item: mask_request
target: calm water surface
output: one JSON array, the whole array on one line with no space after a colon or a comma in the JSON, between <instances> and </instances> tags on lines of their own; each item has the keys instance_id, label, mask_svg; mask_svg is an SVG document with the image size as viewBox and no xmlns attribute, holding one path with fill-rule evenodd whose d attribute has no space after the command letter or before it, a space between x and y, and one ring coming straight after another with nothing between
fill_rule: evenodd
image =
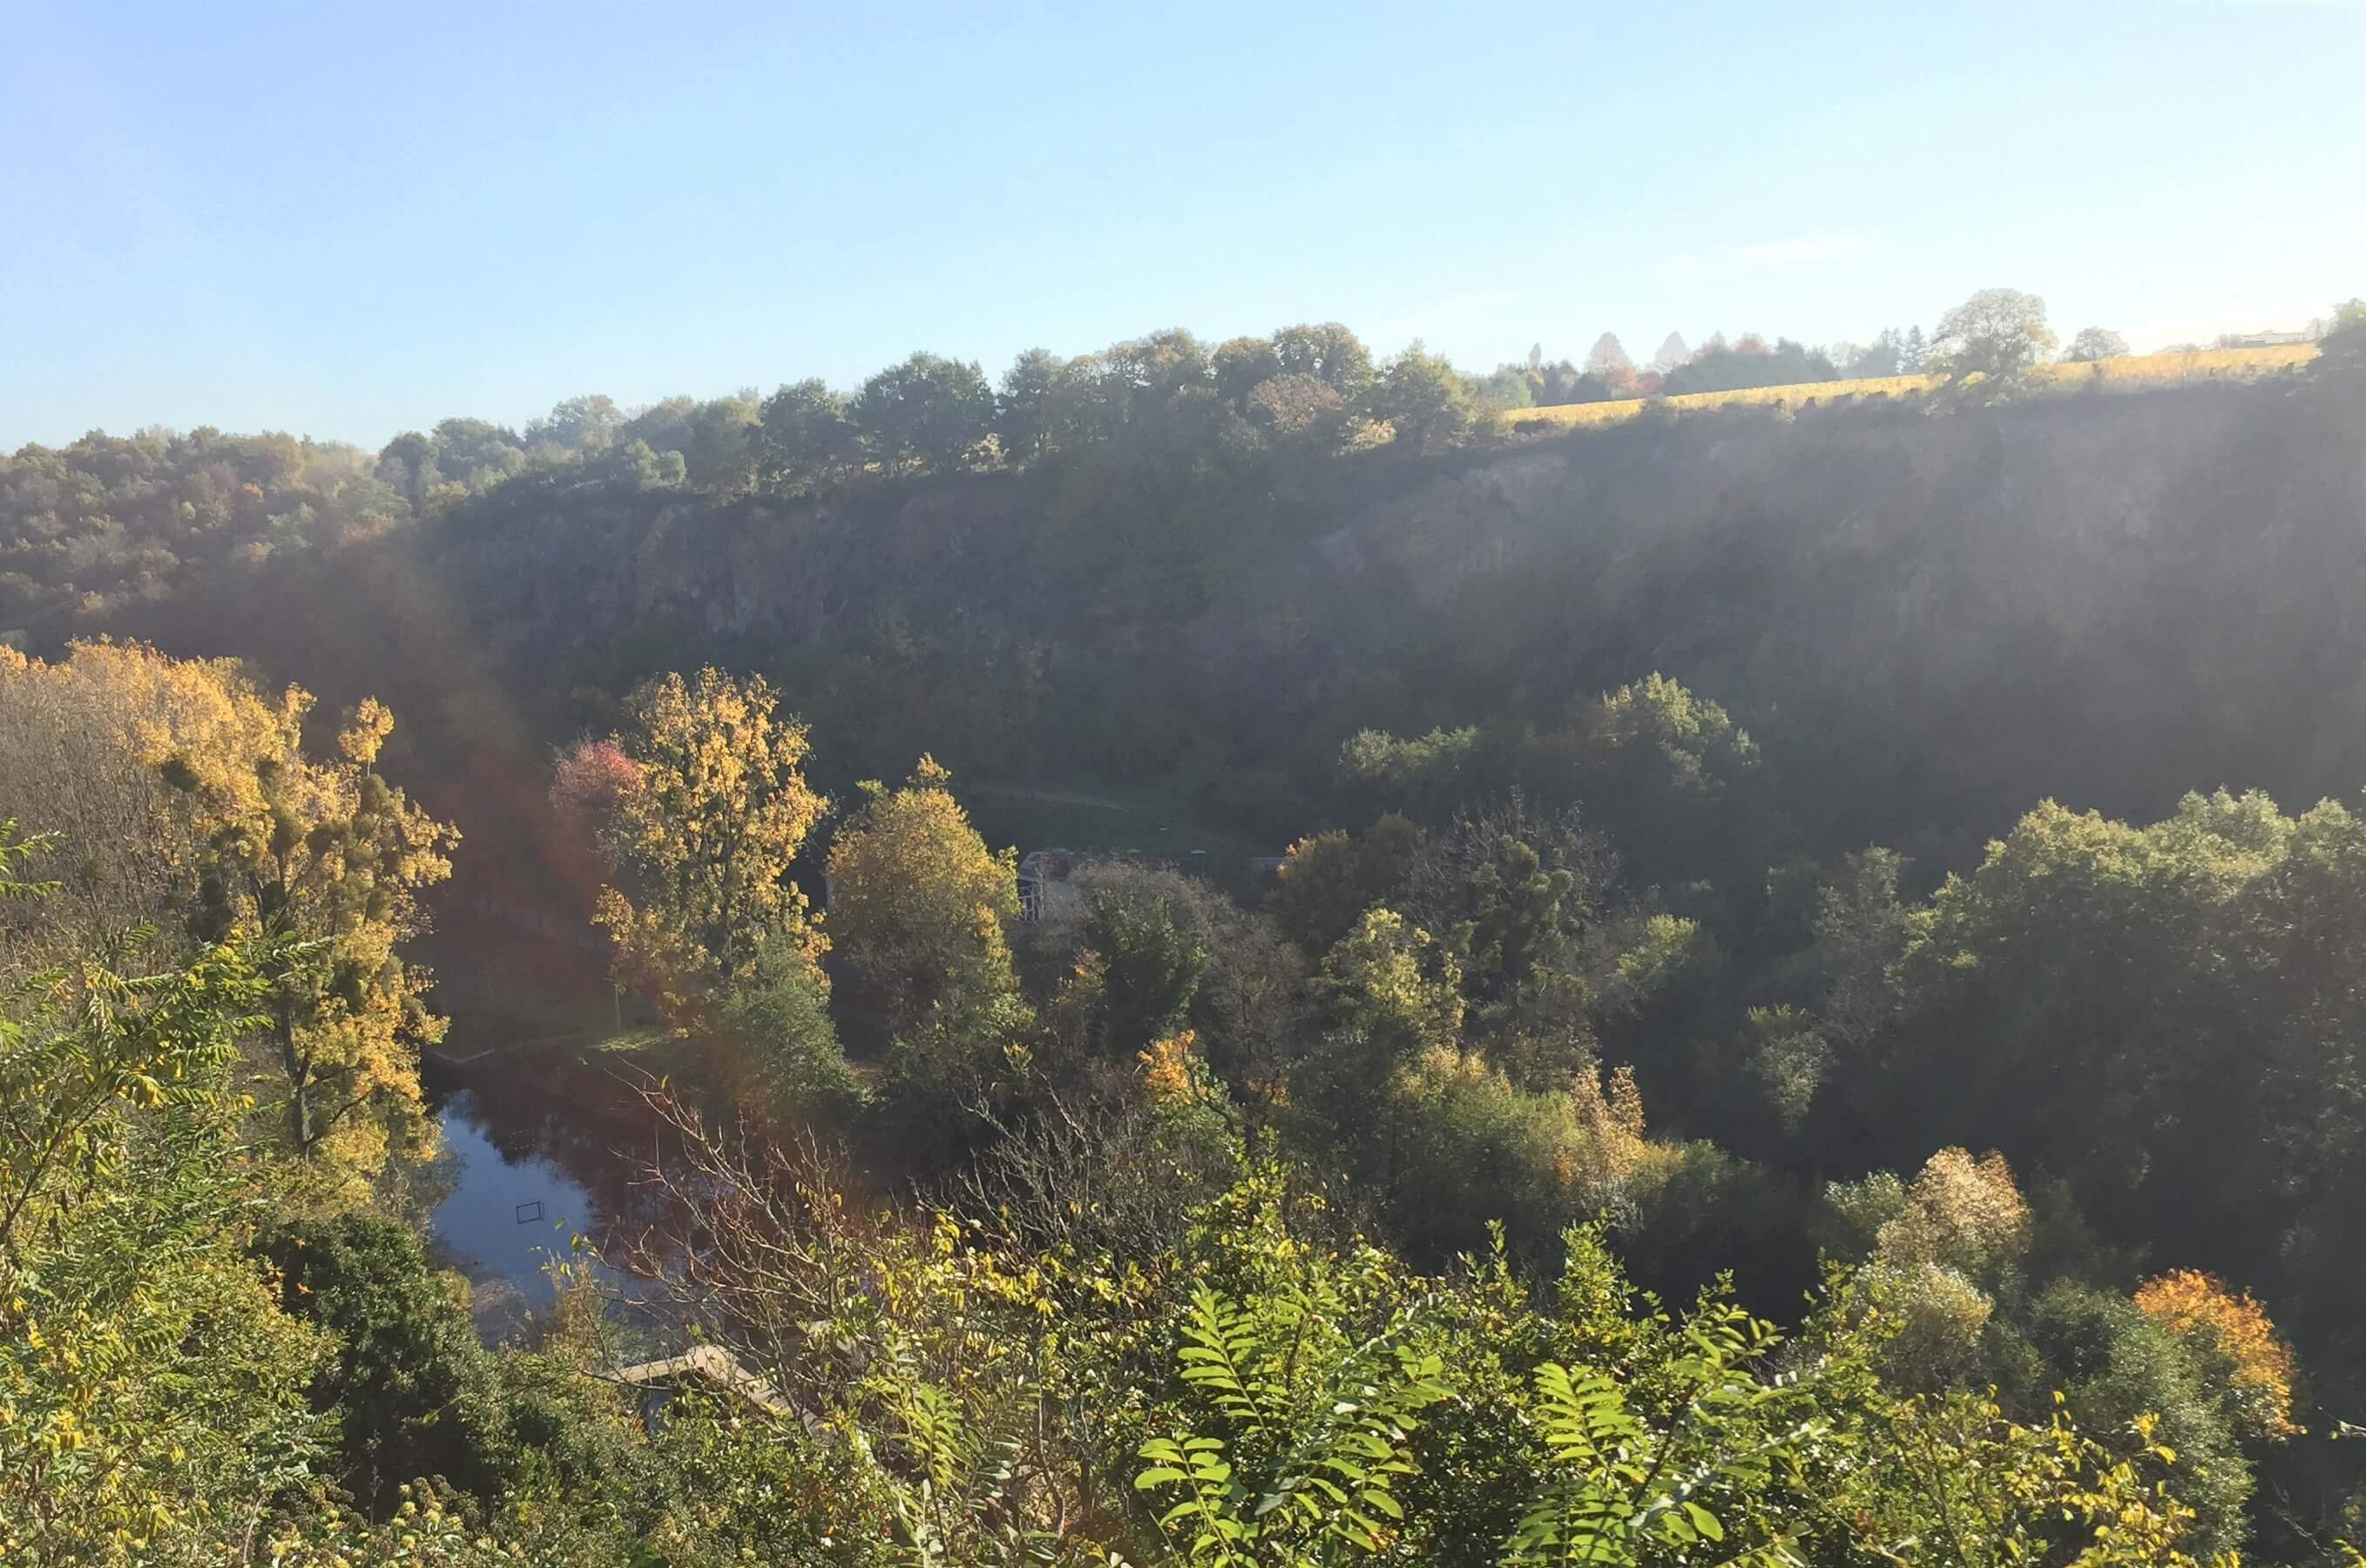
<instances>
[{"instance_id":1,"label":"calm water surface","mask_svg":"<svg viewBox=\"0 0 2366 1568\"><path fill-rule=\"evenodd\" d=\"M431 1231L453 1265L472 1282L472 1309L481 1332L495 1338L522 1325L554 1302L557 1290L547 1271L552 1261L580 1258L619 1295L640 1300L643 1283L621 1266L626 1243L639 1230L648 1196L639 1180L650 1156L650 1123L646 1107L617 1079L569 1058L528 1056L503 1060L430 1083L447 1155L451 1190L432 1213Z\"/></svg>"},{"instance_id":2,"label":"calm water surface","mask_svg":"<svg viewBox=\"0 0 2366 1568\"><path fill-rule=\"evenodd\" d=\"M590 1193L554 1162L538 1155L504 1156L479 1119L474 1092L463 1089L448 1096L438 1116L445 1145L456 1166L455 1189L433 1213L433 1233L474 1285L474 1303L481 1318L511 1319L549 1306L556 1292L546 1269L553 1258L571 1258L576 1235L596 1239L603 1223Z\"/></svg>"}]
</instances>

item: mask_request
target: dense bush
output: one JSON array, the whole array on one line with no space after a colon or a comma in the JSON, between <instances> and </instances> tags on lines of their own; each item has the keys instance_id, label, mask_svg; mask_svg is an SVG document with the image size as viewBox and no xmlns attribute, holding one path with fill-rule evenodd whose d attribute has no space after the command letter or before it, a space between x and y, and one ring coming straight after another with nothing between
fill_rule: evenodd
<instances>
[{"instance_id":1,"label":"dense bush","mask_svg":"<svg viewBox=\"0 0 2366 1568\"><path fill-rule=\"evenodd\" d=\"M435 1476L482 1498L496 1498L520 1476L523 1461L492 1357L479 1344L454 1277L431 1268L418 1235L397 1221L367 1213L288 1228L266 1240L265 1253L278 1271L283 1310L326 1330L339 1346L334 1359L311 1383L315 1407L336 1416L341 1431L342 1480L366 1507L389 1507L403 1482Z\"/></svg>"}]
</instances>

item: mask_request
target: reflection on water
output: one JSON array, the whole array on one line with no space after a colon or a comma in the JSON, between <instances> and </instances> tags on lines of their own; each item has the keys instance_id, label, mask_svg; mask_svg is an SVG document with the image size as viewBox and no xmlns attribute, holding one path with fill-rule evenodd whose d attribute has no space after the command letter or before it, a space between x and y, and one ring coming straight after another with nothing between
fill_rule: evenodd
<instances>
[{"instance_id":1,"label":"reflection on water","mask_svg":"<svg viewBox=\"0 0 2366 1568\"><path fill-rule=\"evenodd\" d=\"M620 1296L638 1298L637 1282L614 1265L650 1216L638 1213L648 1195L637 1180L650 1157L649 1113L628 1085L569 1056L513 1056L435 1089L452 1187L431 1216L434 1237L472 1285L472 1307L480 1333L492 1339L517 1328L556 1299L547 1267L555 1259L576 1256L576 1237L583 1238L581 1257Z\"/></svg>"},{"instance_id":2,"label":"reflection on water","mask_svg":"<svg viewBox=\"0 0 2366 1568\"><path fill-rule=\"evenodd\" d=\"M555 1288L546 1270L552 1258L569 1257L576 1234L597 1239L603 1221L589 1193L553 1161L535 1154L510 1157L497 1148L479 1115L476 1094L464 1089L450 1095L439 1112L444 1139L453 1163L453 1190L433 1213L432 1232L473 1284L472 1303L482 1329L507 1328L554 1300Z\"/></svg>"}]
</instances>

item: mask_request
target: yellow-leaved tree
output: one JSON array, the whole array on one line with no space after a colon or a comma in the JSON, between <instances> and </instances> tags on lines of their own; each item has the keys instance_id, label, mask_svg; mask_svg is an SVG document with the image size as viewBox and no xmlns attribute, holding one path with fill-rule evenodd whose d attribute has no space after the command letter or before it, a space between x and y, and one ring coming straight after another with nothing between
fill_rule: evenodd
<instances>
[{"instance_id":1,"label":"yellow-leaved tree","mask_svg":"<svg viewBox=\"0 0 2366 1568\"><path fill-rule=\"evenodd\" d=\"M337 738L338 755L322 761L305 754L302 728L314 699L297 686L268 695L232 660L178 660L141 644L80 643L54 665L0 649L0 709L6 709L12 746L46 732L78 761L14 807L29 826L61 822L93 838L63 848L66 869L133 852L152 857L141 876L107 887L91 876L76 915L84 939L148 923L163 942L284 939L265 972L264 1029L245 1043L250 1084L290 1150L306 1157L311 1201L332 1209L359 1202L390 1156L432 1153L434 1134L421 1102L416 1052L442 1036L444 1022L427 1009L428 972L401 959L399 945L425 929L419 892L448 876L456 831L426 815L375 770L394 717L375 699L363 702ZM84 762L112 796L103 811L73 799Z\"/></svg>"},{"instance_id":2,"label":"yellow-leaved tree","mask_svg":"<svg viewBox=\"0 0 2366 1568\"><path fill-rule=\"evenodd\" d=\"M66 660L47 663L0 645L0 802L31 831L48 840L36 863L41 876L56 885L53 897L27 907L0 941L8 960L0 968L28 973L73 955L118 951L127 931L152 926L144 964L168 964L193 946L185 919L211 828L197 793L167 784L163 764L172 760L243 809L256 806L254 763L285 759L293 720L236 679L233 670L168 659L141 646L96 642L76 646Z\"/></svg>"},{"instance_id":3,"label":"yellow-leaved tree","mask_svg":"<svg viewBox=\"0 0 2366 1568\"><path fill-rule=\"evenodd\" d=\"M788 869L829 804L804 778L808 733L802 723L778 716L778 694L760 675L739 681L709 666L687 682L677 672L646 683L630 698L631 728L619 739L635 768L619 786L611 829L615 881L600 891L594 918L614 943L620 979L653 997L670 1025L686 1032L732 987L751 977L768 951L788 950L810 967L817 985L827 941Z\"/></svg>"},{"instance_id":4,"label":"yellow-leaved tree","mask_svg":"<svg viewBox=\"0 0 2366 1568\"><path fill-rule=\"evenodd\" d=\"M1883 1372L1900 1387L1929 1393L1966 1375L1976 1363L1979 1337L1995 1308L1993 1292L2006 1272L2016 1266L2032 1243L2032 1215L2004 1157L1994 1151L1977 1158L1961 1147L1935 1152L1910 1185L1887 1172L1829 1190L1836 1206L1860 1226L1873 1226L1867 1284L1896 1328L1883 1349Z\"/></svg>"},{"instance_id":5,"label":"yellow-leaved tree","mask_svg":"<svg viewBox=\"0 0 2366 1568\"><path fill-rule=\"evenodd\" d=\"M973 1117L1008 1086L1022 1039L1032 1021L1016 978L1005 928L1019 917L1013 854L990 852L949 789L950 773L925 755L900 789L866 782L863 805L837 834L829 856L831 931L854 978L884 1019L893 1038L880 1088L885 1108L911 1145L950 1151L978 1130Z\"/></svg>"},{"instance_id":6,"label":"yellow-leaved tree","mask_svg":"<svg viewBox=\"0 0 2366 1568\"><path fill-rule=\"evenodd\" d=\"M418 1156L433 1150L433 1134L421 1111L417 1049L442 1038L445 1022L425 1005L431 976L401 958L397 945L425 929L419 890L448 878L456 830L430 818L376 771L377 758L395 722L383 705L366 698L337 735L337 758L314 762L296 750L255 770L254 805L224 813L213 831L199 892L199 931L216 939L246 930L319 944L268 971L270 1042L287 1090L287 1136L299 1154L332 1156L334 1166L359 1175L374 1173L392 1153ZM291 687L281 704L292 730L310 697Z\"/></svg>"},{"instance_id":7,"label":"yellow-leaved tree","mask_svg":"<svg viewBox=\"0 0 2366 1568\"><path fill-rule=\"evenodd\" d=\"M921 1027L940 1011L970 1012L1017 991L1004 930L1019 919L1015 852L990 852L950 790L950 772L924 754L904 786L895 789L866 781L863 806L836 836L828 860L831 928L848 966L898 1034Z\"/></svg>"}]
</instances>

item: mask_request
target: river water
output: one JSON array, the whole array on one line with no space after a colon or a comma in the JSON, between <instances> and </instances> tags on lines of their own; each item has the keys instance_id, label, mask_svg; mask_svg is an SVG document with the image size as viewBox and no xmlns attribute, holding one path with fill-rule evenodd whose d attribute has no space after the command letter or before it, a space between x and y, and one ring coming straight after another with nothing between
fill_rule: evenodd
<instances>
[{"instance_id":1,"label":"river water","mask_svg":"<svg viewBox=\"0 0 2366 1568\"><path fill-rule=\"evenodd\" d=\"M448 1096L437 1114L456 1185L432 1214L431 1233L472 1285L472 1308L482 1328L496 1335L518 1325L527 1314L550 1306L557 1289L546 1269L554 1259L573 1258L578 1237L592 1246L604 1224L590 1192L553 1160L533 1154L507 1156L495 1143L470 1090L460 1089Z\"/></svg>"},{"instance_id":2,"label":"river water","mask_svg":"<svg viewBox=\"0 0 2366 1568\"><path fill-rule=\"evenodd\" d=\"M430 1071L427 1085L446 1152L444 1178L449 1189L431 1214L430 1230L446 1262L471 1282L471 1312L483 1337L496 1340L519 1331L557 1299L551 1263L569 1259L588 1268L614 1294L637 1301L646 1292L623 1261L647 1219L648 1193L640 1180L653 1149L653 1121L629 1083L570 1055L526 1054L466 1071Z\"/></svg>"}]
</instances>

